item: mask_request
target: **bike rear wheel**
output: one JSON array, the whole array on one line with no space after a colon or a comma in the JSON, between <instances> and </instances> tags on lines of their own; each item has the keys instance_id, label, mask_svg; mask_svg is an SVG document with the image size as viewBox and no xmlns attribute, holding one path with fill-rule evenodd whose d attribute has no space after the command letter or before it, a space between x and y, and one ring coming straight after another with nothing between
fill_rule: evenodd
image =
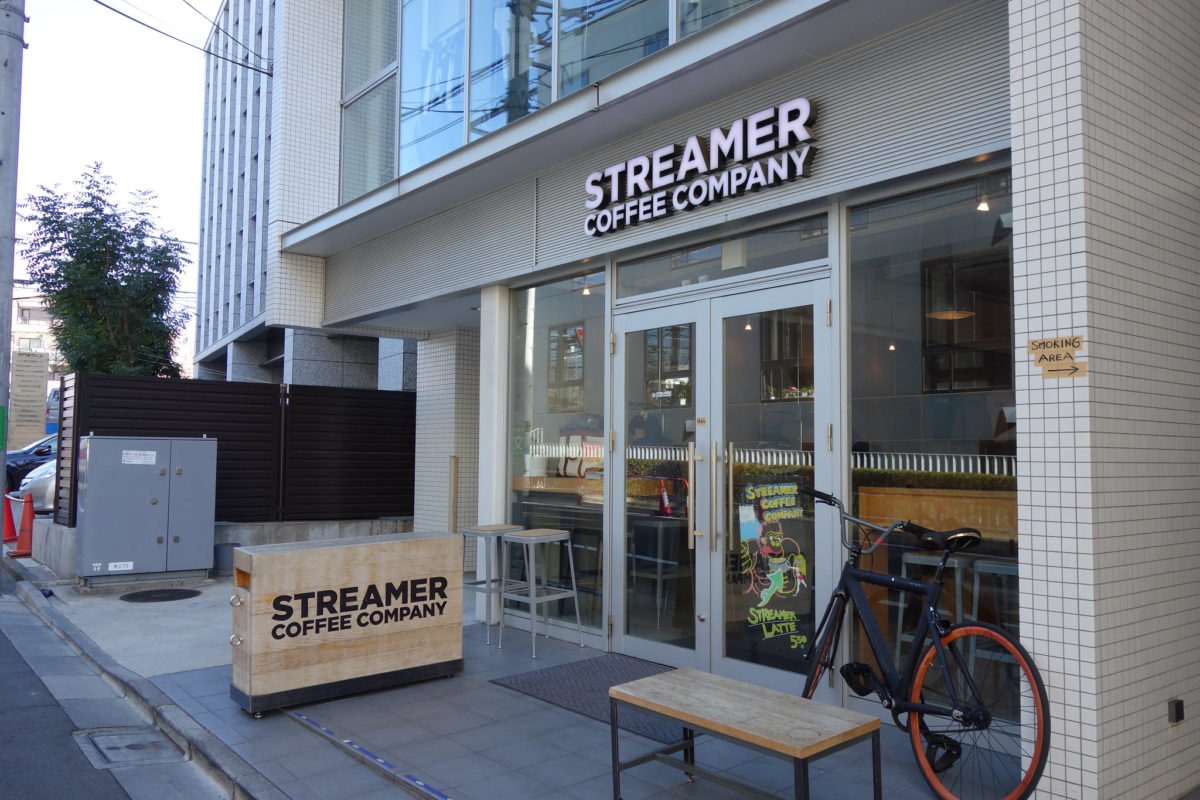
<instances>
[{"instance_id":1,"label":"bike rear wheel","mask_svg":"<svg viewBox=\"0 0 1200 800\"><path fill-rule=\"evenodd\" d=\"M953 627L940 640L946 652L945 674L935 646L931 644L919 660L910 700L953 708L950 684L968 718L960 721L947 717L911 712L908 723L914 753L926 782L944 800L1022 800L1031 794L1047 763L1050 738L1050 718L1044 684L1028 653L1007 631L985 623L967 623Z\"/></svg>"}]
</instances>

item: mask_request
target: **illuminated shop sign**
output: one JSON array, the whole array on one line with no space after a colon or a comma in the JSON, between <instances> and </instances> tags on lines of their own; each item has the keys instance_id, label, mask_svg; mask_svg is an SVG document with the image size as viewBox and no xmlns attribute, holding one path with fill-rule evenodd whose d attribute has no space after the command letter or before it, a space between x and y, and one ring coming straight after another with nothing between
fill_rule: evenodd
<instances>
[{"instance_id":1,"label":"illuminated shop sign","mask_svg":"<svg viewBox=\"0 0 1200 800\"><path fill-rule=\"evenodd\" d=\"M586 207L591 210L583 222L586 235L595 237L653 220L807 176L817 148L807 143L814 139L809 127L815 120L815 107L807 98L797 98L735 120L726 127L714 127L707 136L693 135L683 145L671 144L589 174L585 181Z\"/></svg>"}]
</instances>

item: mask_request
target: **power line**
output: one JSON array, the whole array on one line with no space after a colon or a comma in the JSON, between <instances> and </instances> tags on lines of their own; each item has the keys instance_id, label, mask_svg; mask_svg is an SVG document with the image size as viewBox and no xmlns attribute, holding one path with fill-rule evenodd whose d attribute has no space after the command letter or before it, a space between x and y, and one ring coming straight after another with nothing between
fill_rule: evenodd
<instances>
[{"instance_id":1,"label":"power line","mask_svg":"<svg viewBox=\"0 0 1200 800\"><path fill-rule=\"evenodd\" d=\"M218 59L223 60L272 78L272 72L210 51L202 47L193 44L161 30L141 20L115 8L100 0L92 1L115 13L166 37Z\"/></svg>"},{"instance_id":2,"label":"power line","mask_svg":"<svg viewBox=\"0 0 1200 800\"><path fill-rule=\"evenodd\" d=\"M195 12L212 25L215 29L223 34L236 44L251 54L263 61L270 61L265 57L258 53L226 31L217 24L215 20L210 19L201 11L188 0L180 0L186 5Z\"/></svg>"}]
</instances>

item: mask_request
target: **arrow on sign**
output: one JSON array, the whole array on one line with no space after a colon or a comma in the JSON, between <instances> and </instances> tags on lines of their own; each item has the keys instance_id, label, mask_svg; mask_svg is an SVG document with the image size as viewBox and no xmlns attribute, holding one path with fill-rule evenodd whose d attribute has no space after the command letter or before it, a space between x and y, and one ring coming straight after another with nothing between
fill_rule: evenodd
<instances>
[{"instance_id":1,"label":"arrow on sign","mask_svg":"<svg viewBox=\"0 0 1200 800\"><path fill-rule=\"evenodd\" d=\"M1055 379L1081 377L1086 377L1088 374L1088 362L1084 361L1071 363L1069 366L1058 367L1054 368L1043 367L1043 378L1048 379Z\"/></svg>"}]
</instances>

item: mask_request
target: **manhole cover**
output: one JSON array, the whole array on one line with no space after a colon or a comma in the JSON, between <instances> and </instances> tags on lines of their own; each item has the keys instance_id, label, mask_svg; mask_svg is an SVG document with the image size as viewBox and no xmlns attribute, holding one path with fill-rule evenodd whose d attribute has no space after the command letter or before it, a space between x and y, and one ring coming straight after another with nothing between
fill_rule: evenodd
<instances>
[{"instance_id":1,"label":"manhole cover","mask_svg":"<svg viewBox=\"0 0 1200 800\"><path fill-rule=\"evenodd\" d=\"M118 767L178 762L185 760L183 754L164 736L152 728L132 727L100 728L76 731L72 734L75 740L94 767L101 769Z\"/></svg>"},{"instance_id":2,"label":"manhole cover","mask_svg":"<svg viewBox=\"0 0 1200 800\"><path fill-rule=\"evenodd\" d=\"M201 592L197 590L187 589L156 589L134 592L119 596L119 600L136 603L144 603L163 602L187 599L199 596Z\"/></svg>"}]
</instances>

